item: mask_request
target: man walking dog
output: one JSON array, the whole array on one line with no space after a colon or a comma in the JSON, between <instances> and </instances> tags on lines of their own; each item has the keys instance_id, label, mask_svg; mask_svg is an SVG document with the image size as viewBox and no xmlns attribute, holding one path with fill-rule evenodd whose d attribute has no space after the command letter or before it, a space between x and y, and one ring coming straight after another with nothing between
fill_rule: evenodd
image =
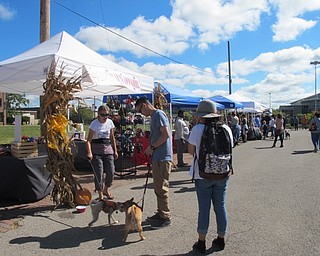
<instances>
[{"instance_id":1,"label":"man walking dog","mask_svg":"<svg viewBox=\"0 0 320 256\"><path fill-rule=\"evenodd\" d=\"M171 215L169 207L169 178L172 167L172 152L171 131L169 121L165 113L161 110L157 109L151 104L147 98L143 97L136 100L135 107L138 112L146 116L150 116L150 142L144 154L151 156L151 162L154 185L154 189L157 199L157 212L152 217L148 217L147 221L153 229L159 229L171 225Z\"/></svg>"}]
</instances>

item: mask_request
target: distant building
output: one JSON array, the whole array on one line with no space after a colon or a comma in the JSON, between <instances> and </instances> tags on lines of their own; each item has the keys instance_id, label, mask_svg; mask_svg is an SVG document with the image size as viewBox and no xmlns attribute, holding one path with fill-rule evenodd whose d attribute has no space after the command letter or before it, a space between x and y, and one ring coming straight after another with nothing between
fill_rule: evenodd
<instances>
[{"instance_id":1,"label":"distant building","mask_svg":"<svg viewBox=\"0 0 320 256\"><path fill-rule=\"evenodd\" d=\"M279 110L287 115L291 115L291 116L299 114L306 114L314 111L315 109L315 95L313 95L308 97L307 97L290 103L290 105L284 106L280 106ZM317 103L316 109L319 110L320 108L320 93L316 95L316 99Z\"/></svg>"},{"instance_id":2,"label":"distant building","mask_svg":"<svg viewBox=\"0 0 320 256\"><path fill-rule=\"evenodd\" d=\"M30 123L28 124L35 125L39 124L40 118L40 108L38 107L27 107L25 108L17 108L18 111L21 111L23 117L24 116L28 116L30 119Z\"/></svg>"}]
</instances>

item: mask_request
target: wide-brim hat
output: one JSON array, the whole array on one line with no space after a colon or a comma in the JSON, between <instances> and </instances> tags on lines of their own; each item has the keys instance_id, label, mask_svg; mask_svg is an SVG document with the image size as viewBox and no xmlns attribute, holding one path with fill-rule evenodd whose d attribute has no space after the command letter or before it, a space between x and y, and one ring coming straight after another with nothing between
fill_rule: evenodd
<instances>
[{"instance_id":1,"label":"wide-brim hat","mask_svg":"<svg viewBox=\"0 0 320 256\"><path fill-rule=\"evenodd\" d=\"M205 118L209 118L220 117L221 115L217 113L217 109L215 103L210 100L206 99L201 101L200 102L196 110L197 111L190 112L195 116L197 116Z\"/></svg>"}]
</instances>

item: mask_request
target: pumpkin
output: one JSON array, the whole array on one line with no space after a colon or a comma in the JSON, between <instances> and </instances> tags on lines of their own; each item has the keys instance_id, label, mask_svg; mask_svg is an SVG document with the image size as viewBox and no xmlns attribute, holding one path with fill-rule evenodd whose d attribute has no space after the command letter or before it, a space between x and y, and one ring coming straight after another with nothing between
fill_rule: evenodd
<instances>
[{"instance_id":1,"label":"pumpkin","mask_svg":"<svg viewBox=\"0 0 320 256\"><path fill-rule=\"evenodd\" d=\"M75 201L77 205L88 205L91 199L92 198L91 193L88 189L84 188L80 189L78 189L75 196Z\"/></svg>"}]
</instances>

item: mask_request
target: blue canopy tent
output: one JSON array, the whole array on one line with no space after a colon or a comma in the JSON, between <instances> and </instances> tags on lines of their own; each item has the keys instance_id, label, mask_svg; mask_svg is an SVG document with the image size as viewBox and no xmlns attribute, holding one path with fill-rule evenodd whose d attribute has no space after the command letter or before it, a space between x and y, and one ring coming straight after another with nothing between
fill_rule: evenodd
<instances>
[{"instance_id":1,"label":"blue canopy tent","mask_svg":"<svg viewBox=\"0 0 320 256\"><path fill-rule=\"evenodd\" d=\"M220 95L218 95L208 98L213 101L221 104L224 105L225 108L233 109L238 108L243 108L243 104L239 102L229 99Z\"/></svg>"},{"instance_id":2,"label":"blue canopy tent","mask_svg":"<svg viewBox=\"0 0 320 256\"><path fill-rule=\"evenodd\" d=\"M204 97L198 96L196 96L189 91L183 89L175 86L168 85L164 85L160 84L166 99L172 106L172 107L176 107L181 108L179 107L190 108L196 108L198 105L200 101L204 99ZM213 100L216 105L218 110L223 110L225 107L221 104ZM158 83L155 83L156 87Z\"/></svg>"},{"instance_id":3,"label":"blue canopy tent","mask_svg":"<svg viewBox=\"0 0 320 256\"><path fill-rule=\"evenodd\" d=\"M189 108L196 108L198 105L200 101L204 99L204 97L198 96L196 96L189 91L183 89L175 86L167 85L163 86L165 85L160 84L161 88L162 91L168 103L173 107L182 108L180 107ZM115 98L122 102L128 98L133 98L131 99L136 100L139 98L143 97L147 97L151 103L152 101L153 103L153 95L150 93L143 93L141 94L137 94L115 95L105 95L103 98L103 102L106 103L108 99L113 98ZM217 102L213 100L214 101L216 105L218 110L222 110L226 107L224 105ZM158 86L159 83L155 83L155 87Z\"/></svg>"},{"instance_id":4,"label":"blue canopy tent","mask_svg":"<svg viewBox=\"0 0 320 256\"><path fill-rule=\"evenodd\" d=\"M186 107L195 108L203 98L204 97L199 96L195 96L190 92L181 88L175 86L167 85L162 85L161 83L161 88L166 99L168 103L169 103L174 107Z\"/></svg>"},{"instance_id":5,"label":"blue canopy tent","mask_svg":"<svg viewBox=\"0 0 320 256\"><path fill-rule=\"evenodd\" d=\"M204 98L200 96L196 96L189 91L183 89L178 87L169 85L165 85L165 86L157 82L155 82L155 89L159 84L161 87L162 93L163 93L169 104L170 108L170 116L172 117L172 109L174 107L187 109L185 108L191 108L195 109L198 105L200 101L204 99ZM223 110L225 107L221 104L214 102L215 103L218 110ZM171 118L170 117L170 122L172 128L172 118Z\"/></svg>"}]
</instances>

